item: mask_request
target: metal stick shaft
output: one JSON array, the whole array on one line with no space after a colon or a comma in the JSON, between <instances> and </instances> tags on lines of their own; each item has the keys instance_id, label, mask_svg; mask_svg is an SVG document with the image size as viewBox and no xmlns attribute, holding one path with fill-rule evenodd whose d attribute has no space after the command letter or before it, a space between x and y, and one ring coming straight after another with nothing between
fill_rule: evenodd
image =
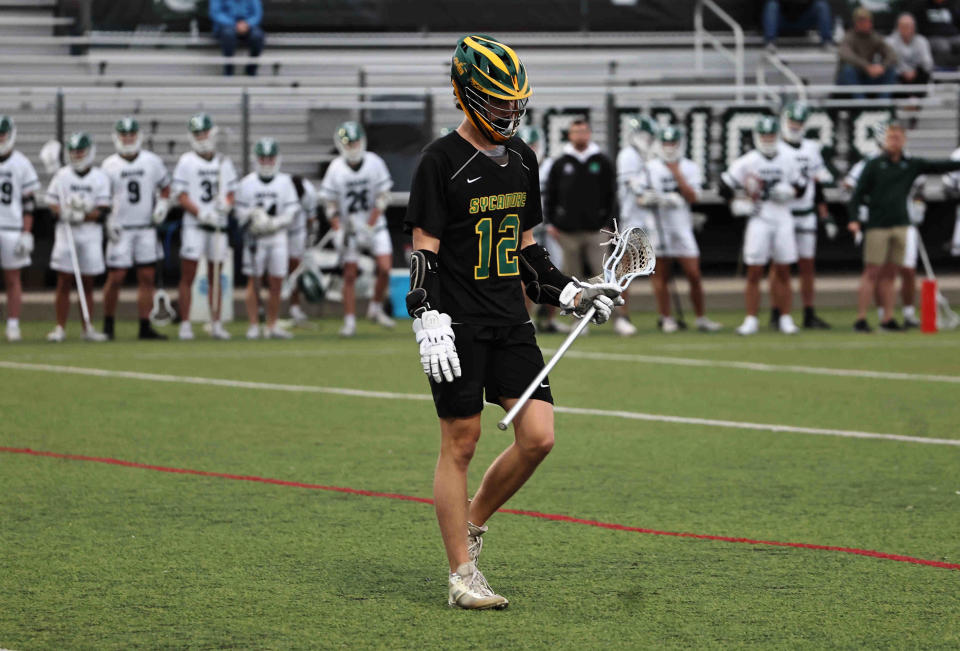
<instances>
[{"instance_id":1,"label":"metal stick shaft","mask_svg":"<svg viewBox=\"0 0 960 651\"><path fill-rule=\"evenodd\" d=\"M928 256L922 237L918 229L915 226L916 231L918 251L920 255L922 263L924 267L927 278L931 280L935 280L935 276L931 265Z\"/></svg>"},{"instance_id":2,"label":"metal stick shaft","mask_svg":"<svg viewBox=\"0 0 960 651\"><path fill-rule=\"evenodd\" d=\"M586 327L597 310L592 306L583 317L549 361L533 380L514 405L497 425L500 430L506 430L509 425L520 411L543 380L555 366Z\"/></svg>"},{"instance_id":3,"label":"metal stick shaft","mask_svg":"<svg viewBox=\"0 0 960 651\"><path fill-rule=\"evenodd\" d=\"M92 326L81 273L71 225L65 221L63 223L66 235L74 273L84 326L84 330L89 330Z\"/></svg>"}]
</instances>

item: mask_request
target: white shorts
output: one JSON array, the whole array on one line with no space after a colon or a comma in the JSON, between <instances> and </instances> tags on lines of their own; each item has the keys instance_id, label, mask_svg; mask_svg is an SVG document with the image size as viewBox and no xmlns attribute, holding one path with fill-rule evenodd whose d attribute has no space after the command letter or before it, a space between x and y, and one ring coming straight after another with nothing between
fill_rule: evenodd
<instances>
[{"instance_id":1,"label":"white shorts","mask_svg":"<svg viewBox=\"0 0 960 651\"><path fill-rule=\"evenodd\" d=\"M162 257L162 250L158 241L156 229L152 227L130 228L121 230L120 239L116 242L108 241L106 251L106 263L109 268L122 269L128 269L135 265L149 265L154 263Z\"/></svg>"},{"instance_id":2,"label":"white shorts","mask_svg":"<svg viewBox=\"0 0 960 651\"><path fill-rule=\"evenodd\" d=\"M811 259L815 258L817 237L817 217L814 213L800 217L794 217L793 220L797 252L798 259Z\"/></svg>"},{"instance_id":3,"label":"white shorts","mask_svg":"<svg viewBox=\"0 0 960 651\"><path fill-rule=\"evenodd\" d=\"M911 269L916 269L918 254L918 242L919 234L916 226L912 225L908 229L905 244L905 252L902 266Z\"/></svg>"},{"instance_id":4,"label":"white shorts","mask_svg":"<svg viewBox=\"0 0 960 651\"><path fill-rule=\"evenodd\" d=\"M694 258L699 257L699 248L692 227L679 226L667 223L662 224L664 242L660 241L660 230L658 230L656 222L651 220L651 223L641 225L647 233L656 255L669 258Z\"/></svg>"},{"instance_id":5,"label":"white shorts","mask_svg":"<svg viewBox=\"0 0 960 651\"><path fill-rule=\"evenodd\" d=\"M797 260L797 248L792 219L769 220L756 217L752 217L748 221L744 238L743 258L746 265L755 266L764 265L772 259L777 264L794 264Z\"/></svg>"},{"instance_id":6,"label":"white shorts","mask_svg":"<svg viewBox=\"0 0 960 651\"><path fill-rule=\"evenodd\" d=\"M80 272L83 275L98 275L105 272L105 266L103 252L103 229L101 224L95 223L85 223L71 226L72 230ZM66 273L74 273L73 265L66 232L67 225L62 222L58 222L55 231L55 239L50 261L50 267L56 271Z\"/></svg>"},{"instance_id":7,"label":"white shorts","mask_svg":"<svg viewBox=\"0 0 960 651\"><path fill-rule=\"evenodd\" d=\"M302 228L297 230L287 231L287 246L289 259L301 259L305 253L307 241L307 228Z\"/></svg>"},{"instance_id":8,"label":"white shorts","mask_svg":"<svg viewBox=\"0 0 960 651\"><path fill-rule=\"evenodd\" d=\"M228 241L226 233L222 231L218 233L205 230L193 225L184 224L181 233L181 244L180 257L187 260L196 261L203 257L209 261L220 262L224 260L228 249Z\"/></svg>"},{"instance_id":9,"label":"white shorts","mask_svg":"<svg viewBox=\"0 0 960 651\"><path fill-rule=\"evenodd\" d=\"M245 243L243 250L242 261L243 273L247 276L262 276L265 272L272 277L285 277L288 270L288 259L287 236L285 232L273 234L267 237L257 239L250 243Z\"/></svg>"},{"instance_id":10,"label":"white shorts","mask_svg":"<svg viewBox=\"0 0 960 651\"><path fill-rule=\"evenodd\" d=\"M393 251L389 231L385 225L377 228L369 238L358 236L355 231L353 238L351 236L345 244L346 248L343 258L343 263L354 263L358 261L360 251L368 251L372 256L377 257L384 255L391 255Z\"/></svg>"},{"instance_id":11,"label":"white shorts","mask_svg":"<svg viewBox=\"0 0 960 651\"><path fill-rule=\"evenodd\" d=\"M0 266L4 269L18 269L26 267L31 264L31 259L29 255L22 256L18 256L15 251L17 243L21 236L21 230L0 230Z\"/></svg>"}]
</instances>

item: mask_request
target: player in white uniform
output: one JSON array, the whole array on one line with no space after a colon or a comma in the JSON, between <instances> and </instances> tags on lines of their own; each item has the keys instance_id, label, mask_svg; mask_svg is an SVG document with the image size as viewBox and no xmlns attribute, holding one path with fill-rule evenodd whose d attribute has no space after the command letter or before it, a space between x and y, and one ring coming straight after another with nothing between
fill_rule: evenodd
<instances>
[{"instance_id":1,"label":"player in white uniform","mask_svg":"<svg viewBox=\"0 0 960 651\"><path fill-rule=\"evenodd\" d=\"M109 339L114 339L114 324L119 290L130 268L135 266L138 284L137 303L139 322L139 339L167 339L152 328L149 317L153 302L155 269L154 265L161 256L156 227L165 220L169 209L170 177L160 157L152 152L142 150L142 138L137 121L131 117L124 117L117 121L113 136L116 152L103 161L101 168L110 178L112 184L113 206L106 223L107 244L106 263L109 271L104 290L104 333Z\"/></svg>"},{"instance_id":2,"label":"player in white uniform","mask_svg":"<svg viewBox=\"0 0 960 651\"><path fill-rule=\"evenodd\" d=\"M189 118L188 129L192 150L181 156L173 173L173 195L184 211L183 224L181 232L181 278L179 288L179 307L182 319L178 338L186 340L194 338L189 316L192 297L191 290L200 257L204 256L208 262L209 299L211 314L211 336L216 339L229 339L230 335L223 327L220 321L221 296L214 296L213 288L221 286L213 280L225 260L228 245L226 231L228 216L233 204L237 177L232 161L216 151L217 128L209 115L202 113Z\"/></svg>"},{"instance_id":3,"label":"player in white uniform","mask_svg":"<svg viewBox=\"0 0 960 651\"><path fill-rule=\"evenodd\" d=\"M659 130L659 154L646 162L647 189L643 192L653 198L653 223L646 227L656 249L657 267L652 278L662 332L675 332L679 327L671 315L671 306L668 286L673 260L678 262L690 284L690 295L696 316L696 329L706 332L717 332L722 326L706 317L704 296L699 263L699 249L694 234L690 205L697 201L703 185L703 177L698 165L683 155L683 133L678 127L669 126Z\"/></svg>"},{"instance_id":4,"label":"player in white uniform","mask_svg":"<svg viewBox=\"0 0 960 651\"><path fill-rule=\"evenodd\" d=\"M35 195L40 185L36 172L26 156L14 149L16 134L15 124L9 116L3 115L0 119L0 266L3 270L7 301L7 319L5 331L7 340L13 342L21 340L19 321L22 299L21 269L30 265L34 242L32 231Z\"/></svg>"},{"instance_id":5,"label":"player in white uniform","mask_svg":"<svg viewBox=\"0 0 960 651\"><path fill-rule=\"evenodd\" d=\"M341 249L344 266L343 290L344 324L340 332L341 336L354 336L356 329L355 285L358 273L357 260L361 249L369 249L376 261L376 278L373 297L369 304L367 317L384 327L391 328L395 323L382 309L392 264L392 244L384 213L387 206L392 180L385 163L379 156L366 150L366 138L361 125L356 122L345 122L339 126L334 135L334 141L340 155L331 162L321 184L320 194L332 229L343 231Z\"/></svg>"},{"instance_id":6,"label":"player in white uniform","mask_svg":"<svg viewBox=\"0 0 960 651\"><path fill-rule=\"evenodd\" d=\"M838 230L836 224L830 219L827 204L823 194L823 186L834 181L823 160L820 142L804 137L805 125L810 113L809 107L801 102L792 102L785 107L781 117L781 137L786 146L793 150L798 167L806 185L803 195L790 204L797 246L798 259L797 264L800 280L801 296L804 308L803 327L809 329L829 329L829 325L816 314L814 305L815 291L815 260L818 220L822 220L828 237L834 240ZM772 303L777 303L774 297L785 290L771 269L770 278L770 288ZM775 326L779 323L779 310L774 306L771 316L771 324Z\"/></svg>"},{"instance_id":7,"label":"player in white uniform","mask_svg":"<svg viewBox=\"0 0 960 651\"><path fill-rule=\"evenodd\" d=\"M618 195L620 206L620 215L619 227L624 230L638 226L644 228L651 237L655 236L653 211L656 199L651 190L646 164L651 157L659 129L655 121L648 116L642 115L628 119L626 124L628 145L619 151L616 161ZM613 331L622 336L636 335L637 329L629 320L629 297L625 292L622 297L625 302L613 322Z\"/></svg>"},{"instance_id":8,"label":"player in white uniform","mask_svg":"<svg viewBox=\"0 0 960 651\"><path fill-rule=\"evenodd\" d=\"M791 148L779 141L777 120L770 116L763 116L758 121L753 134L754 149L734 161L722 175L720 189L722 196L731 200L732 215L748 218L744 239L743 258L747 268L747 283L745 291L746 319L736 330L739 335L753 335L759 330L757 317L760 301L760 284L766 264L772 260L777 277L786 289L778 298L780 312L779 329L786 334L795 334L798 330L790 315L793 291L790 285L790 266L798 260L790 204L806 190Z\"/></svg>"},{"instance_id":9,"label":"player in white uniform","mask_svg":"<svg viewBox=\"0 0 960 651\"><path fill-rule=\"evenodd\" d=\"M276 141L270 138L263 138L255 144L253 154L256 171L243 178L237 191L236 204L238 220L246 229L243 257L243 272L247 276L246 305L250 325L246 334L248 339L258 339L261 335L267 338L290 339L293 335L277 324L282 286L289 264L287 230L294 222L300 207L296 189L290 176L279 172L280 164L279 150ZM268 300L266 310L266 326L262 333L259 322L260 279L265 273L268 280Z\"/></svg>"},{"instance_id":10,"label":"player in white uniform","mask_svg":"<svg viewBox=\"0 0 960 651\"><path fill-rule=\"evenodd\" d=\"M954 199L960 196L960 173L953 173L942 176L943 185L949 196ZM952 256L960 256L960 206L958 206L956 214L954 230L951 243L950 252ZM951 160L960 160L960 147L951 154Z\"/></svg>"},{"instance_id":11,"label":"player in white uniform","mask_svg":"<svg viewBox=\"0 0 960 651\"><path fill-rule=\"evenodd\" d=\"M109 214L111 203L111 188L109 176L93 164L97 152L90 134L77 131L68 138L67 147L70 164L59 169L51 180L46 197L49 208L59 220L56 226L54 245L49 266L58 273L55 297L56 327L47 337L48 342L62 342L65 338L65 327L69 310L70 290L74 282L74 270L67 229L71 229L80 273L91 319L93 311L93 281L95 276L104 273L102 218ZM94 330L91 322L84 325L84 338L89 341L106 341L106 336Z\"/></svg>"},{"instance_id":12,"label":"player in white uniform","mask_svg":"<svg viewBox=\"0 0 960 651\"><path fill-rule=\"evenodd\" d=\"M291 177L297 192L299 203L299 208L293 223L287 231L289 264L288 273L293 273L298 267L306 251L308 242L313 242L318 225L317 215L318 195L316 188L310 181L298 175ZM300 292L298 283L294 283L289 300L289 314L295 323L300 324L307 322L307 317L300 305Z\"/></svg>"}]
</instances>

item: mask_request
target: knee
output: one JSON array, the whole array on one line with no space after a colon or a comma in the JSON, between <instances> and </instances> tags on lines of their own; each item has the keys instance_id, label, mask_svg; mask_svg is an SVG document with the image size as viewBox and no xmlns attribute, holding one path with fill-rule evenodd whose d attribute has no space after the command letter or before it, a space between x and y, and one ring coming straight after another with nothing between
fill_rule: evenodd
<instances>
[{"instance_id":1,"label":"knee","mask_svg":"<svg viewBox=\"0 0 960 651\"><path fill-rule=\"evenodd\" d=\"M523 436L518 442L518 446L522 449L525 454L538 460L541 460L547 456L553 448L555 442L553 428L540 427L532 431L527 431L523 432Z\"/></svg>"},{"instance_id":2,"label":"knee","mask_svg":"<svg viewBox=\"0 0 960 651\"><path fill-rule=\"evenodd\" d=\"M467 468L474 455L479 437L479 431L472 427L467 427L459 428L455 427L447 431L442 449L442 454L458 466L463 469Z\"/></svg>"}]
</instances>

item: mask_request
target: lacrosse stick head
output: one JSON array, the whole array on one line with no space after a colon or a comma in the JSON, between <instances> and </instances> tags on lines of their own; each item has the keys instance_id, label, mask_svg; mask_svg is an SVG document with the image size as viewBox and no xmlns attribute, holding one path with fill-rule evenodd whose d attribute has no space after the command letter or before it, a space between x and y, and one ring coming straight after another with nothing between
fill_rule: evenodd
<instances>
[{"instance_id":1,"label":"lacrosse stick head","mask_svg":"<svg viewBox=\"0 0 960 651\"><path fill-rule=\"evenodd\" d=\"M603 277L605 282L616 283L622 290L626 290L631 281L637 277L651 275L654 271L656 259L654 249L646 232L641 227L633 227L623 231L619 230L614 221L614 229L611 235L611 240L607 243L614 248L604 259L604 268Z\"/></svg>"},{"instance_id":2,"label":"lacrosse stick head","mask_svg":"<svg viewBox=\"0 0 960 651\"><path fill-rule=\"evenodd\" d=\"M169 325L174 320L175 314L168 295L164 290L157 290L154 296L153 306L149 316L151 323L158 327Z\"/></svg>"}]
</instances>

